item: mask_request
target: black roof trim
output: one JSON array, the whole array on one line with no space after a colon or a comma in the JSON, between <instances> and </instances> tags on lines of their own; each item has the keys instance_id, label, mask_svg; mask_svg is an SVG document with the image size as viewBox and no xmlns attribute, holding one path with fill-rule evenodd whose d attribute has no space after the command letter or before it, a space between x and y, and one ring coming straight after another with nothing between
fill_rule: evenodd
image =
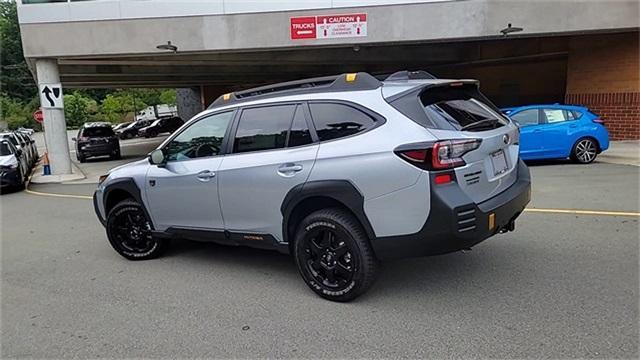
<instances>
[{"instance_id":1,"label":"black roof trim","mask_svg":"<svg viewBox=\"0 0 640 360\"><path fill-rule=\"evenodd\" d=\"M211 109L219 106L232 104L244 101L253 100L277 96L323 92L353 91L370 90L378 88L383 84L380 81L368 73L362 72L306 79L263 86L222 95L217 98L207 109ZM351 81L347 79L355 76Z\"/></svg>"}]
</instances>

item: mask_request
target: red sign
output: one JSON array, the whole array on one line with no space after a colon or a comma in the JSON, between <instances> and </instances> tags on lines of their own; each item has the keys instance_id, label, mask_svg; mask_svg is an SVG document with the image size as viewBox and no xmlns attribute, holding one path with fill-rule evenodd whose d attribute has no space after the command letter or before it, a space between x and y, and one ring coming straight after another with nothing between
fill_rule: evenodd
<instances>
[{"instance_id":1,"label":"red sign","mask_svg":"<svg viewBox=\"0 0 640 360\"><path fill-rule=\"evenodd\" d=\"M39 109L34 112L33 115L34 120L38 122L39 123L43 123L44 119L43 111Z\"/></svg>"},{"instance_id":2,"label":"red sign","mask_svg":"<svg viewBox=\"0 0 640 360\"><path fill-rule=\"evenodd\" d=\"M312 17L295 17L290 19L291 40L302 39L317 39L336 38L359 37L367 37L367 13L359 13L357 14L333 15L324 15Z\"/></svg>"},{"instance_id":3,"label":"red sign","mask_svg":"<svg viewBox=\"0 0 640 360\"><path fill-rule=\"evenodd\" d=\"M316 39L316 31L315 27L316 23L316 17L296 17L290 19L290 23L291 39Z\"/></svg>"}]
</instances>

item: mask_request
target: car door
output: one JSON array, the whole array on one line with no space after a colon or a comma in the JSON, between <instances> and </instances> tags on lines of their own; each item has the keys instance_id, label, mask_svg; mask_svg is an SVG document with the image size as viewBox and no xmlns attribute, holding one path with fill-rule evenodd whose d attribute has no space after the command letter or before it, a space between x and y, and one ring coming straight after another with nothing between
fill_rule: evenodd
<instances>
[{"instance_id":1,"label":"car door","mask_svg":"<svg viewBox=\"0 0 640 360\"><path fill-rule=\"evenodd\" d=\"M572 146L572 142L570 138L570 134L577 125L573 120L573 114L569 115L567 111L560 108L550 107L541 109L542 120L542 124L539 126L541 130L541 135L544 140L542 149L542 153L545 158L561 158L569 156L569 150Z\"/></svg>"},{"instance_id":2,"label":"car door","mask_svg":"<svg viewBox=\"0 0 640 360\"><path fill-rule=\"evenodd\" d=\"M542 140L539 136L540 131L539 128L539 123L540 119L539 110L535 108L529 108L509 115L512 120L520 127L520 154L523 159L535 159L541 155L542 147Z\"/></svg>"},{"instance_id":3,"label":"car door","mask_svg":"<svg viewBox=\"0 0 640 360\"><path fill-rule=\"evenodd\" d=\"M234 125L232 141L229 143L230 153L225 156L218 172L220 184L219 190L222 210L225 221L225 228L232 233L251 234L266 234L274 236L277 241L282 241L282 215L280 209L284 198L290 190L306 181L314 164L319 146L313 141L307 116L303 104L289 103L264 106L244 108Z\"/></svg>"},{"instance_id":4,"label":"car door","mask_svg":"<svg viewBox=\"0 0 640 360\"><path fill-rule=\"evenodd\" d=\"M199 230L223 230L224 226L218 196L218 179L217 172L223 158L223 145L235 111L226 111L207 115L195 121L165 144L162 149L165 154L166 164L160 165L151 165L146 176L146 194L150 213L157 230L165 230L170 227Z\"/></svg>"}]
</instances>

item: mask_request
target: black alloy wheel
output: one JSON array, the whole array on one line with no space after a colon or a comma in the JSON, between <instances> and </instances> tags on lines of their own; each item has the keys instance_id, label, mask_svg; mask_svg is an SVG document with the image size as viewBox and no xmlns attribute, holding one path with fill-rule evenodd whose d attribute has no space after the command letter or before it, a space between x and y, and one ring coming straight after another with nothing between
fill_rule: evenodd
<instances>
[{"instance_id":1,"label":"black alloy wheel","mask_svg":"<svg viewBox=\"0 0 640 360\"><path fill-rule=\"evenodd\" d=\"M152 236L152 226L143 209L137 202L130 200L124 200L116 205L109 213L107 220L107 235L112 246L119 254L128 259L133 260L142 260L154 258L160 255L165 249L168 241L164 239L157 239Z\"/></svg>"},{"instance_id":2,"label":"black alloy wheel","mask_svg":"<svg viewBox=\"0 0 640 360\"><path fill-rule=\"evenodd\" d=\"M335 301L350 301L366 291L373 283L376 277L378 268L378 261L374 254L367 237L359 222L349 213L340 209L324 209L311 214L304 219L299 226L294 245L294 254L298 268L304 280L311 289L323 298Z\"/></svg>"}]
</instances>

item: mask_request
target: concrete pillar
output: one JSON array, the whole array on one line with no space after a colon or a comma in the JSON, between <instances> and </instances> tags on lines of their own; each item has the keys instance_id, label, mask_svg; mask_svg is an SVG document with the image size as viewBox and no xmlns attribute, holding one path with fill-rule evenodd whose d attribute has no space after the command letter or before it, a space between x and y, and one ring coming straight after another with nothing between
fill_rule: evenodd
<instances>
[{"instance_id":1,"label":"concrete pillar","mask_svg":"<svg viewBox=\"0 0 640 360\"><path fill-rule=\"evenodd\" d=\"M200 88L177 88L176 91L176 102L178 114L185 122L203 110L203 106L201 102L201 93Z\"/></svg>"},{"instance_id":2,"label":"concrete pillar","mask_svg":"<svg viewBox=\"0 0 640 360\"><path fill-rule=\"evenodd\" d=\"M66 126L66 122L64 113L64 109L45 109L43 106L45 139L51 171L53 175L71 174L72 170ZM40 59L36 61L36 69L38 84L43 84L60 83L58 65L56 59Z\"/></svg>"}]
</instances>

